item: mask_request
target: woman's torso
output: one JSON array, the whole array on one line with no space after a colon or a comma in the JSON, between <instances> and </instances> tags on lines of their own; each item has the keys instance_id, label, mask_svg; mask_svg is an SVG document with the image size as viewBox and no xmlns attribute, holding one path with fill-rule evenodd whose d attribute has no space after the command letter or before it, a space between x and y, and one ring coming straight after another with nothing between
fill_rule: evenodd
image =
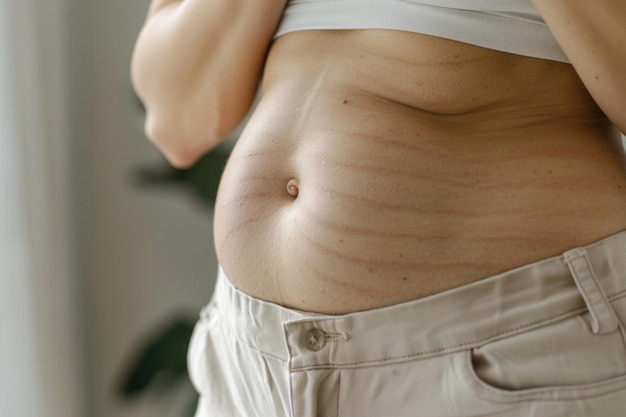
<instances>
[{"instance_id":1,"label":"woman's torso","mask_svg":"<svg viewBox=\"0 0 626 417\"><path fill-rule=\"evenodd\" d=\"M604 237L626 227L626 178L619 136L589 96L570 65L512 55L419 34L385 30L294 32L278 38L271 49L264 74L262 98L233 152L223 176L216 207L215 234L219 261L234 285L253 296L301 310L329 313L342 313L373 308L418 298L469 283ZM297 196L287 188L295 182L299 188Z\"/></svg>"}]
</instances>

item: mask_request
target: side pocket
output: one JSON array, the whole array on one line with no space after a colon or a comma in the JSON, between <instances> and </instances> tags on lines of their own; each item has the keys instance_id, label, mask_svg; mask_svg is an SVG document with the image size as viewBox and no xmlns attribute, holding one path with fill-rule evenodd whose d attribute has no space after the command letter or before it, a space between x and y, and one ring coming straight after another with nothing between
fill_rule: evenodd
<instances>
[{"instance_id":1,"label":"side pocket","mask_svg":"<svg viewBox=\"0 0 626 417\"><path fill-rule=\"evenodd\" d=\"M500 400L533 396L540 398L546 396L553 398L580 397L586 395L597 395L601 391L626 388L626 346L622 327L608 334L594 334L590 328L590 317L586 313L532 330L482 345L467 352L459 369L464 379L484 395ZM617 310L621 309L621 318L626 312L626 299L614 301Z\"/></svg>"},{"instance_id":2,"label":"side pocket","mask_svg":"<svg viewBox=\"0 0 626 417\"><path fill-rule=\"evenodd\" d=\"M499 388L510 390L519 390L553 386L580 385L588 384L616 377L620 375L626 375L626 351L621 332L617 331L603 335L595 335L591 333L585 320L579 316L555 324L485 345L473 350L472 363L477 376L489 384Z\"/></svg>"}]
</instances>

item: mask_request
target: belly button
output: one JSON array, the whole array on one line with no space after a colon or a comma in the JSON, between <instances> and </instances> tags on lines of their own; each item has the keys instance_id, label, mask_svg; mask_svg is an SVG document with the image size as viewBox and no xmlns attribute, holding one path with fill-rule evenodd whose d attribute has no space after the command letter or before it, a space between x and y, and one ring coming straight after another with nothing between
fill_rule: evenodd
<instances>
[{"instance_id":1,"label":"belly button","mask_svg":"<svg viewBox=\"0 0 626 417\"><path fill-rule=\"evenodd\" d=\"M294 197L297 197L299 192L299 183L296 179L292 179L288 181L287 186L287 190L288 194Z\"/></svg>"}]
</instances>

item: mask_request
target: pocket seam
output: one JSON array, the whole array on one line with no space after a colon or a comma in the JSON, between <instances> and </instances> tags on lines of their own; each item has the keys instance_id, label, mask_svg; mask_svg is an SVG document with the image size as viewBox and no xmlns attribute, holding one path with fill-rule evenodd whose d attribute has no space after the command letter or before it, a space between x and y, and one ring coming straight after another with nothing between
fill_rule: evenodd
<instances>
[{"instance_id":1,"label":"pocket seam","mask_svg":"<svg viewBox=\"0 0 626 417\"><path fill-rule=\"evenodd\" d=\"M491 385L480 378L472 367L472 350L468 349L458 355L456 361L453 365L457 372L457 376L464 386L480 398L494 402L520 402L532 400L555 401L561 401L575 399L585 399L597 397L626 388L626 374L600 381L586 384L567 386L554 386L507 391Z\"/></svg>"},{"instance_id":2,"label":"pocket seam","mask_svg":"<svg viewBox=\"0 0 626 417\"><path fill-rule=\"evenodd\" d=\"M482 392L490 393L500 397L497 402L515 400L523 401L531 399L560 400L578 398L591 398L626 388L626 374L620 375L599 381L582 384L568 385L554 385L516 390L509 390L495 386L480 378L473 367L472 356L475 346L464 350L462 366L455 366L455 370L461 368L462 375L459 376L461 380L470 380L466 384L470 390L476 394ZM608 297L611 303L615 302L626 297L626 290L613 294ZM589 325L582 317L588 311L584 309L577 314L578 319ZM482 341L483 344L494 342L502 338ZM620 321L619 330L624 333ZM626 353L626 342L622 347ZM484 399L484 394L478 396Z\"/></svg>"}]
</instances>

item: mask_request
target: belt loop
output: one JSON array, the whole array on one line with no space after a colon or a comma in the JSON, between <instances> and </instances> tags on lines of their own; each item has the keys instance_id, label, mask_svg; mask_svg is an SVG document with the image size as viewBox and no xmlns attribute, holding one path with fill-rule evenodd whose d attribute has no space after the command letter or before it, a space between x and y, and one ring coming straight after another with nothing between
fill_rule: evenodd
<instances>
[{"instance_id":1,"label":"belt loop","mask_svg":"<svg viewBox=\"0 0 626 417\"><path fill-rule=\"evenodd\" d=\"M598 334L604 334L612 332L618 328L619 322L615 313L600 285L594 272L585 250L581 248L577 248L564 253L564 260L567 264L575 282L588 308L591 318L591 325L593 333Z\"/></svg>"}]
</instances>

